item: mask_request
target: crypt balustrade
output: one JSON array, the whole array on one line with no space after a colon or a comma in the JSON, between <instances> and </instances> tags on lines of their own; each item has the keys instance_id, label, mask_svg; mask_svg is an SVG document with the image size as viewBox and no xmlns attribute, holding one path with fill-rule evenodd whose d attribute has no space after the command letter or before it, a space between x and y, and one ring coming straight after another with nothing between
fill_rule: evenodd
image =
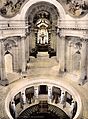
<instances>
[{"instance_id":1,"label":"crypt balustrade","mask_svg":"<svg viewBox=\"0 0 88 119\"><path fill-rule=\"evenodd\" d=\"M7 114L10 119L17 119L21 115L23 111L33 106L41 104L39 103L42 102L47 102L47 104L59 108L64 111L69 118L77 119L80 118L81 110L82 109L81 100L78 94L73 88L69 86L69 89L68 89L63 86L62 87L62 83L57 83L60 85L55 84L55 82L53 83L48 82L48 79L47 81L43 81L42 79L42 83L41 85L41 81L34 81L37 83L31 82L23 87L18 87L20 88L15 87L15 89L12 89L7 96L5 103L5 107L6 111ZM56 109L51 110L50 106L48 108L49 111L49 108L52 112L53 110L58 116L59 114L59 112L57 111L54 110Z\"/></svg>"}]
</instances>

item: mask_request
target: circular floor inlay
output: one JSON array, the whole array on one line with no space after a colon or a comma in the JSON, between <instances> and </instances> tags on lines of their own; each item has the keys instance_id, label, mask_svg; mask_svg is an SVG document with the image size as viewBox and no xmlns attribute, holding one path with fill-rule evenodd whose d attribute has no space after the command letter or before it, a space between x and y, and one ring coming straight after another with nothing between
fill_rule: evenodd
<instances>
[{"instance_id":1,"label":"circular floor inlay","mask_svg":"<svg viewBox=\"0 0 88 119\"><path fill-rule=\"evenodd\" d=\"M43 104L41 108L41 105L37 104L38 105L35 105L31 107L28 108L21 113L17 119L70 119L66 114L66 113L59 108L49 104L47 105L44 104L44 106Z\"/></svg>"}]
</instances>

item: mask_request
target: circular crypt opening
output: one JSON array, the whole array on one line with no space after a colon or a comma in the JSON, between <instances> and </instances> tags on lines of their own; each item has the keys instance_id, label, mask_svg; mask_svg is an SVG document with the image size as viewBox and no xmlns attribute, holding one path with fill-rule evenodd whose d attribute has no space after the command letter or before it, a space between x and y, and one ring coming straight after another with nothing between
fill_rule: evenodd
<instances>
[{"instance_id":1,"label":"circular crypt opening","mask_svg":"<svg viewBox=\"0 0 88 119\"><path fill-rule=\"evenodd\" d=\"M5 109L7 114L10 119L33 119L31 118L38 119L36 118L40 117L43 119L47 118L46 119L50 118L55 119L76 119L81 116L81 112L82 106L80 97L76 90L74 88L67 84L65 86L65 84L61 82L51 81L47 79L46 81L45 79L37 80L38 79L30 81L25 82L25 86L22 82L22 85L14 87L9 93L5 101ZM41 85L41 80L42 80L42 84Z\"/></svg>"}]
</instances>

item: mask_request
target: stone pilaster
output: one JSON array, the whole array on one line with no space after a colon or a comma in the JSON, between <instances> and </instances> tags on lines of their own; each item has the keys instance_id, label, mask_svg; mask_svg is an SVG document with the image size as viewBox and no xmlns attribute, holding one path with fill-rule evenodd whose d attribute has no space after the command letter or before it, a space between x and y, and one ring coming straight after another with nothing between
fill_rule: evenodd
<instances>
[{"instance_id":1,"label":"stone pilaster","mask_svg":"<svg viewBox=\"0 0 88 119\"><path fill-rule=\"evenodd\" d=\"M88 41L87 43L87 82L88 80Z\"/></svg>"},{"instance_id":2,"label":"stone pilaster","mask_svg":"<svg viewBox=\"0 0 88 119\"><path fill-rule=\"evenodd\" d=\"M26 52L25 57L26 55L26 61L28 61L30 56L28 55L30 55L29 50L29 35L27 35L26 38Z\"/></svg>"},{"instance_id":3,"label":"stone pilaster","mask_svg":"<svg viewBox=\"0 0 88 119\"><path fill-rule=\"evenodd\" d=\"M66 60L67 66L67 70L68 72L72 72L73 61L72 60L72 41L69 41L67 47L67 62Z\"/></svg>"},{"instance_id":4,"label":"stone pilaster","mask_svg":"<svg viewBox=\"0 0 88 119\"><path fill-rule=\"evenodd\" d=\"M14 67L14 71L18 71L19 67L18 65L19 65L18 52L18 46L14 46L13 49L13 58L14 64L13 62L14 66L12 67Z\"/></svg>"},{"instance_id":5,"label":"stone pilaster","mask_svg":"<svg viewBox=\"0 0 88 119\"><path fill-rule=\"evenodd\" d=\"M79 81L80 85L83 85L87 78L87 42L84 38L82 42L81 55L81 59L80 72L80 80Z\"/></svg>"},{"instance_id":6,"label":"stone pilaster","mask_svg":"<svg viewBox=\"0 0 88 119\"><path fill-rule=\"evenodd\" d=\"M19 38L18 43L18 62L19 62L18 66L19 64L18 69L19 67L18 72L20 73L22 69L22 59L21 46L21 38Z\"/></svg>"},{"instance_id":7,"label":"stone pilaster","mask_svg":"<svg viewBox=\"0 0 88 119\"><path fill-rule=\"evenodd\" d=\"M23 90L21 91L21 95L23 103L24 104L26 104L26 97L25 90Z\"/></svg>"},{"instance_id":8,"label":"stone pilaster","mask_svg":"<svg viewBox=\"0 0 88 119\"><path fill-rule=\"evenodd\" d=\"M36 85L34 88L34 95L35 99L37 99L38 99L39 89L38 85L37 87ZM36 100L35 100L35 101L36 101Z\"/></svg>"},{"instance_id":9,"label":"stone pilaster","mask_svg":"<svg viewBox=\"0 0 88 119\"><path fill-rule=\"evenodd\" d=\"M4 45L3 41L0 41L0 84L6 86L4 85L8 85L8 80L6 78L5 68L5 64L4 53L5 53L4 50Z\"/></svg>"},{"instance_id":10,"label":"stone pilaster","mask_svg":"<svg viewBox=\"0 0 88 119\"><path fill-rule=\"evenodd\" d=\"M12 116L16 119L18 115L17 112L15 102L13 99L11 102L11 104Z\"/></svg>"},{"instance_id":11,"label":"stone pilaster","mask_svg":"<svg viewBox=\"0 0 88 119\"><path fill-rule=\"evenodd\" d=\"M57 34L57 49L56 54L57 60L59 63L60 55L60 42L61 40L58 33Z\"/></svg>"},{"instance_id":12,"label":"stone pilaster","mask_svg":"<svg viewBox=\"0 0 88 119\"><path fill-rule=\"evenodd\" d=\"M61 37L61 42L60 53L61 51L60 56L60 70L61 72L65 72L66 70L66 41L65 37Z\"/></svg>"},{"instance_id":13,"label":"stone pilaster","mask_svg":"<svg viewBox=\"0 0 88 119\"><path fill-rule=\"evenodd\" d=\"M66 107L66 96L67 98L66 92L62 90L61 93L60 102L63 106L63 108Z\"/></svg>"},{"instance_id":14,"label":"stone pilaster","mask_svg":"<svg viewBox=\"0 0 88 119\"><path fill-rule=\"evenodd\" d=\"M22 37L21 40L21 46L22 50L21 48L22 54L22 72L23 74L26 70L26 62L25 49L25 37Z\"/></svg>"},{"instance_id":15,"label":"stone pilaster","mask_svg":"<svg viewBox=\"0 0 88 119\"><path fill-rule=\"evenodd\" d=\"M48 101L51 102L52 98L52 86L48 86Z\"/></svg>"}]
</instances>

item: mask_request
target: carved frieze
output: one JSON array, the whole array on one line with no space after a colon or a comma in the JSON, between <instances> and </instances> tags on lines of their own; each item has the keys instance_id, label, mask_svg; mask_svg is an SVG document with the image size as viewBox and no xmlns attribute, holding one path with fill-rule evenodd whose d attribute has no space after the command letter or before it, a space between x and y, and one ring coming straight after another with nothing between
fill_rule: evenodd
<instances>
[{"instance_id":1,"label":"carved frieze","mask_svg":"<svg viewBox=\"0 0 88 119\"><path fill-rule=\"evenodd\" d=\"M79 17L85 15L88 11L88 0L58 0L56 1L60 2L68 14L72 16L73 17Z\"/></svg>"}]
</instances>

